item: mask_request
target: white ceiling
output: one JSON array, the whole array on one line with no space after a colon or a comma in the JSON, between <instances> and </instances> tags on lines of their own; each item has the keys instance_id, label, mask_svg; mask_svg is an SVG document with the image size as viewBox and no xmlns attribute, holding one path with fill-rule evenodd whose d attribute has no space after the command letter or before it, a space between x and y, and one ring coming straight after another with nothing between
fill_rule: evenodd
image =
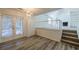
<instances>
[{"instance_id":1,"label":"white ceiling","mask_svg":"<svg viewBox=\"0 0 79 59\"><path fill-rule=\"evenodd\" d=\"M33 13L31 14L35 16L46 13L60 9L63 9L61 8L0 8L0 10L15 10L26 13L29 11L29 13Z\"/></svg>"},{"instance_id":2,"label":"white ceiling","mask_svg":"<svg viewBox=\"0 0 79 59\"><path fill-rule=\"evenodd\" d=\"M53 11L60 9L62 8L28 8L30 9L26 8L23 8L23 10L27 12L28 11L30 10L33 16L34 14L34 16L46 13Z\"/></svg>"}]
</instances>

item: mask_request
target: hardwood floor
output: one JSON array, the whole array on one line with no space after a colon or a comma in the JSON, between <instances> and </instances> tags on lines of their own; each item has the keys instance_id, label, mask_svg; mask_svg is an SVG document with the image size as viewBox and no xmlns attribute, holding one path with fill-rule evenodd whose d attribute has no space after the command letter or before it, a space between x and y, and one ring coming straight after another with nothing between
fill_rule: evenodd
<instances>
[{"instance_id":1,"label":"hardwood floor","mask_svg":"<svg viewBox=\"0 0 79 59\"><path fill-rule=\"evenodd\" d=\"M38 36L32 36L34 37L26 38L26 37L19 39L8 41L9 42L0 43L0 50L78 50L79 48L78 46L75 46L62 42L59 43L46 38Z\"/></svg>"}]
</instances>

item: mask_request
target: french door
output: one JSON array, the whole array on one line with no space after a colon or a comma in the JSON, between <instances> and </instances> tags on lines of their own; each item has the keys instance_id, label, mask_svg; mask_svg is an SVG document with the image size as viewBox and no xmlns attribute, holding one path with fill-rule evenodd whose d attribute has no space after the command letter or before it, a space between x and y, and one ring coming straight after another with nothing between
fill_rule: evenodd
<instances>
[{"instance_id":1,"label":"french door","mask_svg":"<svg viewBox=\"0 0 79 59\"><path fill-rule=\"evenodd\" d=\"M17 17L13 18L12 16L3 15L2 17L1 15L0 22L0 40L3 39L12 38L12 39L17 36L23 36L23 21L22 17Z\"/></svg>"}]
</instances>

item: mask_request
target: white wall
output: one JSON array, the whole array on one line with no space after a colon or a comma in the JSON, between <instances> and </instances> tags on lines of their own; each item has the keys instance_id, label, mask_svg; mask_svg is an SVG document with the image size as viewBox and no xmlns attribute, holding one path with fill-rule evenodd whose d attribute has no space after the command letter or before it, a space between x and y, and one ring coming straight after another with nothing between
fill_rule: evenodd
<instances>
[{"instance_id":1,"label":"white wall","mask_svg":"<svg viewBox=\"0 0 79 59\"><path fill-rule=\"evenodd\" d=\"M69 24L68 24L68 27L70 27L70 21L71 19L70 19L70 10L69 9L60 9L60 10L53 11L48 13L50 13L42 14L42 15L39 15L35 17L37 19L36 21L38 21L38 23L36 24L37 27L45 27L46 28L47 27L47 28L53 28L51 27L52 26L45 22L40 22L40 21L47 21L49 17L49 18L53 20L61 20L62 22L68 22ZM52 27L56 27L57 24L55 23L55 26ZM40 23L39 22L40 22Z\"/></svg>"},{"instance_id":2,"label":"white wall","mask_svg":"<svg viewBox=\"0 0 79 59\"><path fill-rule=\"evenodd\" d=\"M79 39L79 27L77 30L78 37Z\"/></svg>"},{"instance_id":3,"label":"white wall","mask_svg":"<svg viewBox=\"0 0 79 59\"><path fill-rule=\"evenodd\" d=\"M27 22L27 37L29 37L36 34L35 33L34 21L33 17L27 16L28 17Z\"/></svg>"},{"instance_id":4,"label":"white wall","mask_svg":"<svg viewBox=\"0 0 79 59\"><path fill-rule=\"evenodd\" d=\"M70 27L70 19L71 21L70 16L70 10L66 8L65 9L61 9L54 12L51 12L47 14L51 17L52 17L53 20L61 20L63 22L68 22L68 27Z\"/></svg>"},{"instance_id":5,"label":"white wall","mask_svg":"<svg viewBox=\"0 0 79 59\"><path fill-rule=\"evenodd\" d=\"M59 42L61 41L62 34L62 30L55 30L57 29L53 30L55 29L42 28L37 28L36 31L37 35L48 38L49 39Z\"/></svg>"},{"instance_id":6,"label":"white wall","mask_svg":"<svg viewBox=\"0 0 79 59\"><path fill-rule=\"evenodd\" d=\"M41 21L47 20L48 18L52 18L52 20L61 20L63 22L68 22L68 27L65 28L73 28L74 25L78 26L76 25L79 21L79 8L64 8L62 9L50 12L45 14L39 15L34 18L36 18L38 22ZM49 27L51 26L46 23L44 24L45 23L37 23L38 28L39 26L41 27L47 26L45 27ZM47 17L47 15L48 15L48 16ZM42 25L43 25L44 26L42 26Z\"/></svg>"},{"instance_id":7,"label":"white wall","mask_svg":"<svg viewBox=\"0 0 79 59\"><path fill-rule=\"evenodd\" d=\"M35 22L35 27L41 27L41 28L54 28L55 27L56 28L56 26L58 23L56 21L53 21L53 19L51 19L51 17L46 14L42 14L42 15L36 16L34 17L35 19L34 19L36 22ZM57 23L57 24L55 24L55 26L53 26L54 24L49 24L48 19L51 19L53 21L53 23Z\"/></svg>"},{"instance_id":8,"label":"white wall","mask_svg":"<svg viewBox=\"0 0 79 59\"><path fill-rule=\"evenodd\" d=\"M77 27L77 31L78 37L79 39L79 8L71 8L70 11L71 9L70 13L71 21L71 26L74 26L72 27L76 26Z\"/></svg>"}]
</instances>

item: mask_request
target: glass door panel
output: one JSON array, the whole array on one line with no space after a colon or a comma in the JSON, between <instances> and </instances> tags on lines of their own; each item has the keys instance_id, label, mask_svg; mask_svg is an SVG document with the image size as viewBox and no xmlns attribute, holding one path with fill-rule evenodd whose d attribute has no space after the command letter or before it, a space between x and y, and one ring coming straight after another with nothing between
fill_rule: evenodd
<instances>
[{"instance_id":1,"label":"glass door panel","mask_svg":"<svg viewBox=\"0 0 79 59\"><path fill-rule=\"evenodd\" d=\"M21 34L23 34L23 25L22 18L21 17L17 17L16 22L16 35Z\"/></svg>"},{"instance_id":2,"label":"glass door panel","mask_svg":"<svg viewBox=\"0 0 79 59\"><path fill-rule=\"evenodd\" d=\"M2 16L2 37L9 37L13 35L12 22L12 17L8 16Z\"/></svg>"}]
</instances>

